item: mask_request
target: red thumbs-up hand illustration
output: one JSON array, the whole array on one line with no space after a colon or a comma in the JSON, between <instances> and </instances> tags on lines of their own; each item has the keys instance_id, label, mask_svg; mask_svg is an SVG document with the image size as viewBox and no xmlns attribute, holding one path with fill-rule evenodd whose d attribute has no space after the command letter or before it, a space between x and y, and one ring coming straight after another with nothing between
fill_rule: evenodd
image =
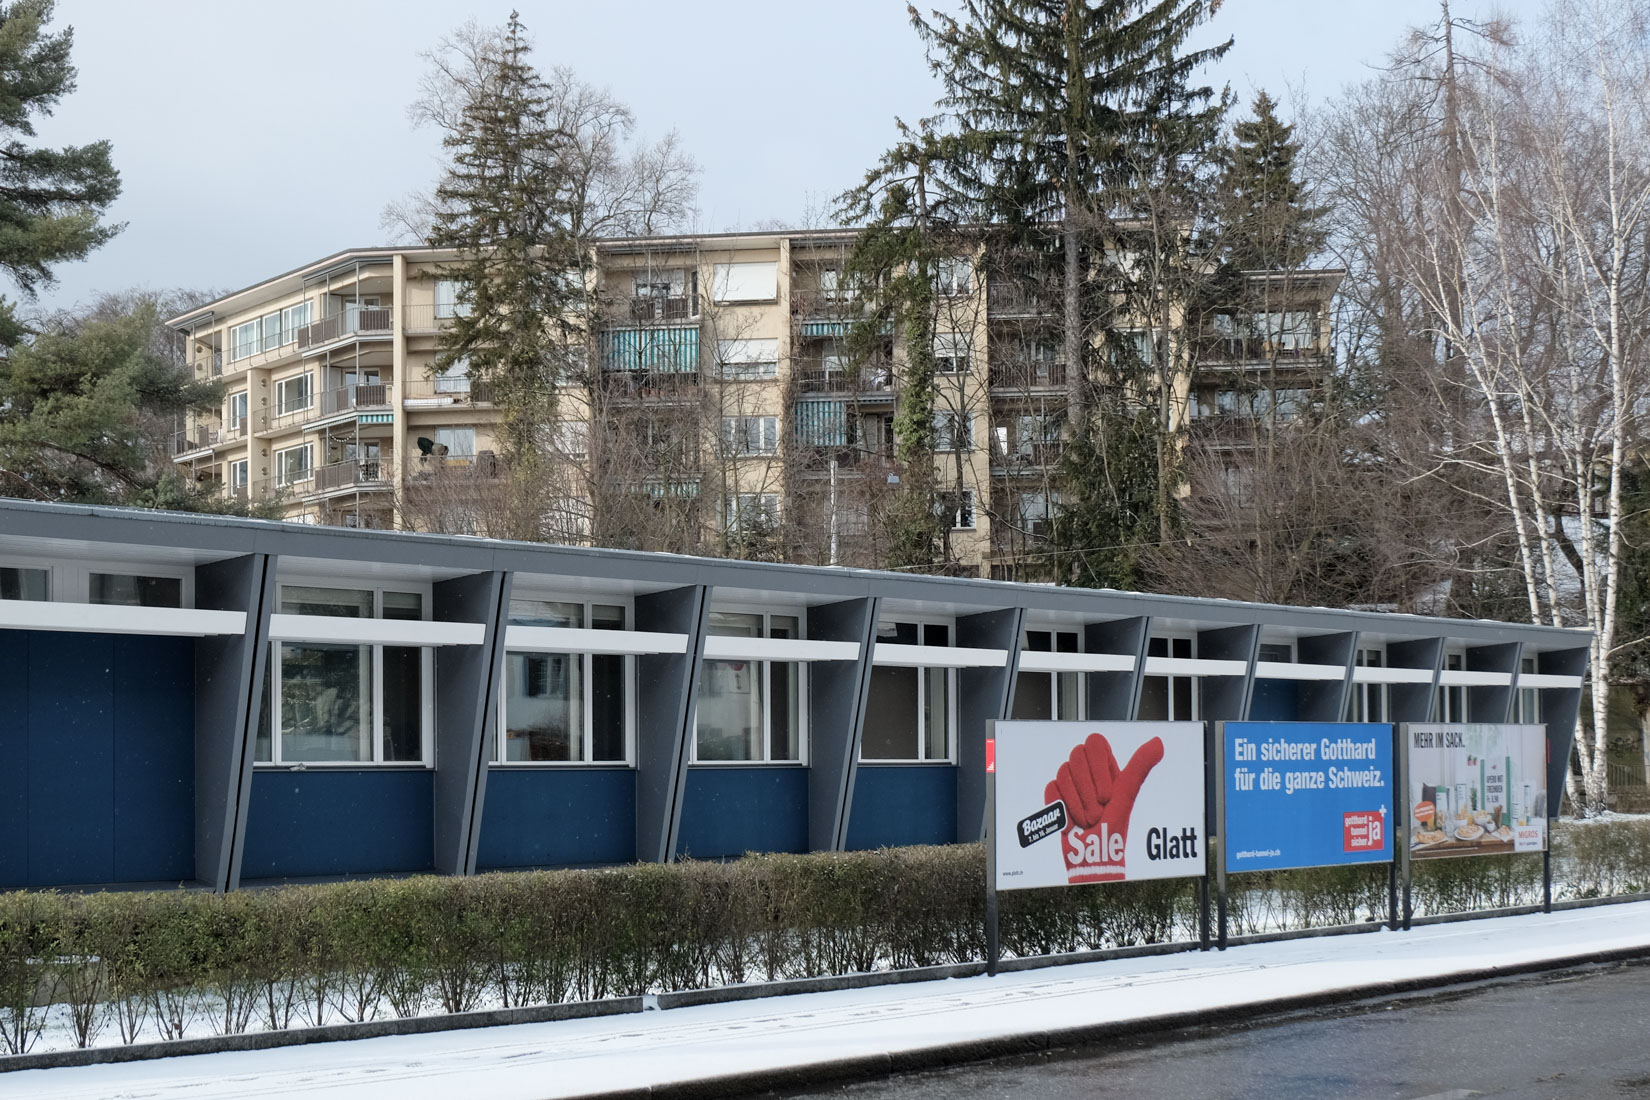
<instances>
[{"instance_id":1,"label":"red thumbs-up hand illustration","mask_svg":"<svg viewBox=\"0 0 1650 1100\"><path fill-rule=\"evenodd\" d=\"M1070 883L1113 881L1124 879L1127 831L1132 810L1145 778L1164 756L1162 739L1153 737L1138 748L1126 765L1120 769L1106 737L1095 732L1073 749L1067 761L1059 766L1055 779L1045 787L1045 801L1063 800L1067 808L1068 827L1063 838L1063 851Z\"/></svg>"}]
</instances>

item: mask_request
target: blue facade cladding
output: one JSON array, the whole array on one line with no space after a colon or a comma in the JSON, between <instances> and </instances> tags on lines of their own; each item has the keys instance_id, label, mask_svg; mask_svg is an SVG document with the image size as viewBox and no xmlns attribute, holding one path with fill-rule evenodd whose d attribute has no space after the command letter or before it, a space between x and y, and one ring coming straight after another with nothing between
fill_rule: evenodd
<instances>
[{"instance_id":1,"label":"blue facade cladding","mask_svg":"<svg viewBox=\"0 0 1650 1100\"><path fill-rule=\"evenodd\" d=\"M490 768L482 810L477 860L477 871L569 865L632 863L636 856L635 771L628 768L577 768Z\"/></svg>"},{"instance_id":2,"label":"blue facade cladding","mask_svg":"<svg viewBox=\"0 0 1650 1100\"><path fill-rule=\"evenodd\" d=\"M125 883L193 881L193 640L72 633L5 631L0 632L0 698L25 701L0 717L0 830L17 842L0 846L0 887Z\"/></svg>"},{"instance_id":3,"label":"blue facade cladding","mask_svg":"<svg viewBox=\"0 0 1650 1100\"><path fill-rule=\"evenodd\" d=\"M247 821L242 880L426 871L433 867L433 772L428 770L315 769L303 771L259 771L254 774Z\"/></svg>"},{"instance_id":4,"label":"blue facade cladding","mask_svg":"<svg viewBox=\"0 0 1650 1100\"><path fill-rule=\"evenodd\" d=\"M747 852L804 852L808 850L808 770L802 767L766 766L758 767L693 767L688 771L679 836L680 854L696 858L736 857Z\"/></svg>"},{"instance_id":5,"label":"blue facade cladding","mask_svg":"<svg viewBox=\"0 0 1650 1100\"><path fill-rule=\"evenodd\" d=\"M1257 679L1254 683L1248 718L1253 721L1295 721L1298 716L1298 682L1289 680Z\"/></svg>"},{"instance_id":6,"label":"blue facade cladding","mask_svg":"<svg viewBox=\"0 0 1650 1100\"><path fill-rule=\"evenodd\" d=\"M861 764L857 771L845 847L852 851L888 846L955 843L957 836L957 770L956 766Z\"/></svg>"}]
</instances>

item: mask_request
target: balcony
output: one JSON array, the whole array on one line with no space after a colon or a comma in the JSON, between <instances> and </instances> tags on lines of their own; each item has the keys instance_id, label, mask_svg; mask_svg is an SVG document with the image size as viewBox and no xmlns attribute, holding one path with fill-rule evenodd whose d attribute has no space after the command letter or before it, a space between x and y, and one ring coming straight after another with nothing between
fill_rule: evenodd
<instances>
[{"instance_id":1,"label":"balcony","mask_svg":"<svg viewBox=\"0 0 1650 1100\"><path fill-rule=\"evenodd\" d=\"M893 373L887 366L867 366L857 371L816 367L804 367L797 372L799 392L868 396L891 400L893 396Z\"/></svg>"},{"instance_id":2,"label":"balcony","mask_svg":"<svg viewBox=\"0 0 1650 1100\"><path fill-rule=\"evenodd\" d=\"M1053 467L1059 465L1064 445L1058 440L1035 442L1026 440L1007 450L995 444L991 447L991 466L995 471L1011 475L1023 472L1028 473Z\"/></svg>"},{"instance_id":3,"label":"balcony","mask_svg":"<svg viewBox=\"0 0 1650 1100\"><path fill-rule=\"evenodd\" d=\"M690 322L698 316L698 304L696 298L684 296L656 296L622 297L610 300L611 316L616 323L643 324L669 324Z\"/></svg>"},{"instance_id":4,"label":"balcony","mask_svg":"<svg viewBox=\"0 0 1650 1100\"><path fill-rule=\"evenodd\" d=\"M492 405L495 401L494 389L490 382L462 377L426 376L408 380L404 385L404 405L409 408L425 408L458 405Z\"/></svg>"},{"instance_id":5,"label":"balcony","mask_svg":"<svg viewBox=\"0 0 1650 1100\"><path fill-rule=\"evenodd\" d=\"M208 450L217 446L237 442L246 439L248 427L244 418L237 424L227 428L209 424L197 425L187 431L175 433L173 439L172 454L176 456Z\"/></svg>"},{"instance_id":6,"label":"balcony","mask_svg":"<svg viewBox=\"0 0 1650 1100\"><path fill-rule=\"evenodd\" d=\"M456 315L469 307L444 303L440 304L426 303L405 306L403 314L403 330L409 334L419 334L436 333L447 327Z\"/></svg>"},{"instance_id":7,"label":"balcony","mask_svg":"<svg viewBox=\"0 0 1650 1100\"><path fill-rule=\"evenodd\" d=\"M1059 289L1018 280L993 280L988 283L988 312L995 317L1057 317L1063 309Z\"/></svg>"},{"instance_id":8,"label":"balcony","mask_svg":"<svg viewBox=\"0 0 1650 1100\"><path fill-rule=\"evenodd\" d=\"M300 351L310 351L349 338L361 336L389 336L393 330L393 310L388 307L349 307L343 312L297 329L297 345Z\"/></svg>"},{"instance_id":9,"label":"balcony","mask_svg":"<svg viewBox=\"0 0 1650 1100\"><path fill-rule=\"evenodd\" d=\"M388 383L360 383L325 391L320 396L319 410L314 413L314 418L323 418L362 409L387 409L390 404Z\"/></svg>"},{"instance_id":10,"label":"balcony","mask_svg":"<svg viewBox=\"0 0 1650 1100\"><path fill-rule=\"evenodd\" d=\"M391 486L388 462L377 459L347 460L326 465L314 470L311 482L298 490L307 495L322 495L344 490L388 490Z\"/></svg>"},{"instance_id":11,"label":"balcony","mask_svg":"<svg viewBox=\"0 0 1650 1100\"><path fill-rule=\"evenodd\" d=\"M667 370L661 371L610 369L602 371L601 386L603 396L615 400L638 400L657 399L677 401L698 398L700 391L698 372Z\"/></svg>"},{"instance_id":12,"label":"balcony","mask_svg":"<svg viewBox=\"0 0 1650 1100\"><path fill-rule=\"evenodd\" d=\"M894 461L890 455L856 446L812 446L799 444L794 452L795 467L806 477L828 476L834 460L838 473L857 476L886 475L894 470Z\"/></svg>"},{"instance_id":13,"label":"balcony","mask_svg":"<svg viewBox=\"0 0 1650 1100\"><path fill-rule=\"evenodd\" d=\"M1067 385L1067 371L1065 363L1040 360L1036 361L1017 361L1006 363L993 363L989 369L989 384L991 389L1021 393L1056 390L1063 392Z\"/></svg>"},{"instance_id":14,"label":"balcony","mask_svg":"<svg viewBox=\"0 0 1650 1100\"><path fill-rule=\"evenodd\" d=\"M1260 337L1249 338L1233 337L1206 331L1196 339L1195 348L1197 363L1203 367L1238 366L1256 364L1288 364L1307 368L1319 365L1325 357L1314 337L1273 340Z\"/></svg>"}]
</instances>

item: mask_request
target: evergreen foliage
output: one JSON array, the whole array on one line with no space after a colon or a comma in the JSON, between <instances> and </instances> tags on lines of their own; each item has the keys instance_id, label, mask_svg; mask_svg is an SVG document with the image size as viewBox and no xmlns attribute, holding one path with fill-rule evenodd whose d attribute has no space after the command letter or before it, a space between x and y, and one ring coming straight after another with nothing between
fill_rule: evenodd
<instances>
[{"instance_id":1,"label":"evergreen foliage","mask_svg":"<svg viewBox=\"0 0 1650 1100\"><path fill-rule=\"evenodd\" d=\"M1294 135L1294 126L1281 122L1276 113L1276 103L1262 90L1252 103L1253 117L1235 123L1230 158L1222 183L1225 212L1224 242L1227 261L1238 270L1293 270L1302 267L1323 247L1327 235L1321 224L1328 210L1308 205L1305 183L1298 175L1297 162L1300 146Z\"/></svg>"},{"instance_id":2,"label":"evergreen foliage","mask_svg":"<svg viewBox=\"0 0 1650 1100\"><path fill-rule=\"evenodd\" d=\"M499 443L515 486L526 497L541 478L545 435L554 424L557 384L583 356L584 338L577 321L584 290L583 258L569 229L568 183L562 153L570 137L550 123L550 103L544 81L527 59L531 46L518 14L513 11L484 80L474 91L442 139L452 159L436 192L438 212L427 243L457 251L443 273L458 282L460 307L445 332L436 370L464 362L471 377L489 383L500 408ZM523 507L517 537L536 536L536 508Z\"/></svg>"}]
</instances>

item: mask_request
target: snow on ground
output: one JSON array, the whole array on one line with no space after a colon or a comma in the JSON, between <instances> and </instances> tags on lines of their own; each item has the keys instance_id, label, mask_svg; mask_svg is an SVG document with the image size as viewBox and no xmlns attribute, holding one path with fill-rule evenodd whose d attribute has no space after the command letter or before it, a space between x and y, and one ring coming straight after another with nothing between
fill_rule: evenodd
<instances>
[{"instance_id":1,"label":"snow on ground","mask_svg":"<svg viewBox=\"0 0 1650 1100\"><path fill-rule=\"evenodd\" d=\"M1650 946L1650 901L1418 928L1233 947L1227 951L1098 962L1002 975L812 994L610 1017L62 1069L25 1071L0 1076L0 1092L9 1098L198 1098L331 1095L358 1100L421 1100L467 1092L493 1099L561 1097L964 1042L1263 1002L1278 998Z\"/></svg>"}]
</instances>

